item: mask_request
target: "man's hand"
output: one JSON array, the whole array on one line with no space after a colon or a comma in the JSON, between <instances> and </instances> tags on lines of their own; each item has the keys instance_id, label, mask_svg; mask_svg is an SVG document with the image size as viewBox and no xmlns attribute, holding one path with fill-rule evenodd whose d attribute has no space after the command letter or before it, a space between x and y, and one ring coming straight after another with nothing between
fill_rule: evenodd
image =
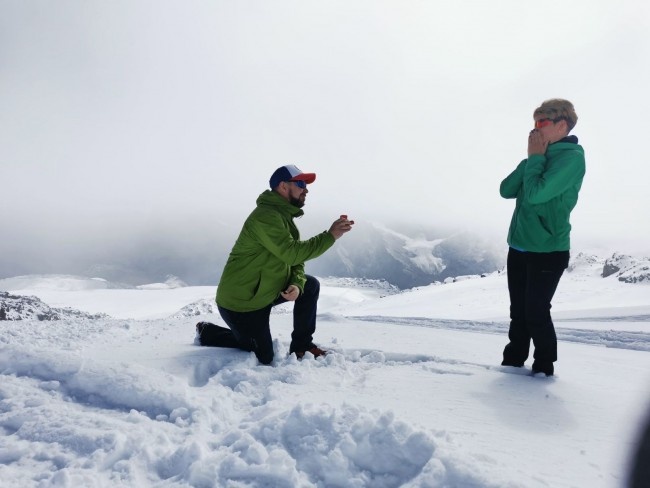
<instances>
[{"instance_id":1,"label":"man's hand","mask_svg":"<svg viewBox=\"0 0 650 488\"><path fill-rule=\"evenodd\" d=\"M329 230L329 231L333 236L336 239L340 238L343 234L349 232L354 224L354 220L348 220L347 215L341 215L340 218L333 222Z\"/></svg>"},{"instance_id":2,"label":"man's hand","mask_svg":"<svg viewBox=\"0 0 650 488\"><path fill-rule=\"evenodd\" d=\"M544 139L544 138L541 132L535 129L530 132L528 140L528 156L536 154L542 155L545 154L548 145L548 141Z\"/></svg>"},{"instance_id":3,"label":"man's hand","mask_svg":"<svg viewBox=\"0 0 650 488\"><path fill-rule=\"evenodd\" d=\"M290 301L294 301L298 298L300 293L300 289L295 285L289 285L287 289L285 291L281 292L281 295L285 300Z\"/></svg>"}]
</instances>

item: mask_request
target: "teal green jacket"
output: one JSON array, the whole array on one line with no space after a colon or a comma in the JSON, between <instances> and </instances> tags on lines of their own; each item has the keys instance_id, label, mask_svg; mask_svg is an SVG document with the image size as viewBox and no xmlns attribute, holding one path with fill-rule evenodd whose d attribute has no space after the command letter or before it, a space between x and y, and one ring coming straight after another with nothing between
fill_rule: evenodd
<instances>
[{"instance_id":1,"label":"teal green jacket","mask_svg":"<svg viewBox=\"0 0 650 488\"><path fill-rule=\"evenodd\" d=\"M512 218L507 239L509 246L522 251L541 252L566 251L570 249L570 214L577 202L585 171L584 149L576 143L570 142L572 138L577 142L577 138L570 137L550 145L544 155L533 155L521 162L514 171L503 180L500 186L500 193L503 198L516 198L516 205Z\"/></svg>"},{"instance_id":2,"label":"teal green jacket","mask_svg":"<svg viewBox=\"0 0 650 488\"><path fill-rule=\"evenodd\" d=\"M303 262L320 256L334 244L335 240L331 232L325 231L305 241L300 240L299 232L293 220L305 213L271 190L267 190L257 198L257 206L246 220L229 256L217 288L216 301L218 305L226 309L238 312L245 312L257 310L269 305L291 284L296 285L303 293L306 280Z\"/></svg>"}]
</instances>

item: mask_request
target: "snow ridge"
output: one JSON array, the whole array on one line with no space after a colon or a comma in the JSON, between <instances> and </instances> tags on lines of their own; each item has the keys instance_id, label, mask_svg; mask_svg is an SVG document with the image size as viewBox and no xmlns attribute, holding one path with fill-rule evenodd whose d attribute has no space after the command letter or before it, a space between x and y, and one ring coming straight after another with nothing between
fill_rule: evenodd
<instances>
[{"instance_id":1,"label":"snow ridge","mask_svg":"<svg viewBox=\"0 0 650 488\"><path fill-rule=\"evenodd\" d=\"M108 318L108 315L101 313L94 314L80 311L70 308L52 308L34 296L24 296L12 295L7 292L0 291L0 320L21 320L36 319L40 321L53 321L76 318L87 319L95 319Z\"/></svg>"},{"instance_id":2,"label":"snow ridge","mask_svg":"<svg viewBox=\"0 0 650 488\"><path fill-rule=\"evenodd\" d=\"M177 312L171 315L170 318L176 318L197 317L201 315L213 314L217 314L219 313L214 299L202 299L191 303L183 307Z\"/></svg>"},{"instance_id":3,"label":"snow ridge","mask_svg":"<svg viewBox=\"0 0 650 488\"><path fill-rule=\"evenodd\" d=\"M650 351L650 333L638 331L593 330L585 329L574 329L563 327L555 327L558 340L562 341L624 349L644 351ZM507 323L489 322L466 320L437 319L418 317L363 316L346 317L346 319L367 322L388 323L411 326L488 333L507 336L509 327ZM650 316L619 317L611 317L606 320L613 321L624 319L633 319L637 321L650 321Z\"/></svg>"}]
</instances>

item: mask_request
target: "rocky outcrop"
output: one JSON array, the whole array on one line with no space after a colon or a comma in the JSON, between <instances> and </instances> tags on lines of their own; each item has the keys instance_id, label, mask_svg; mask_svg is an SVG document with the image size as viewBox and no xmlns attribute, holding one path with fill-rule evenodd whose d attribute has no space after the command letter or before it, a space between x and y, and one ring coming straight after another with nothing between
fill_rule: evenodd
<instances>
[{"instance_id":1,"label":"rocky outcrop","mask_svg":"<svg viewBox=\"0 0 650 488\"><path fill-rule=\"evenodd\" d=\"M101 313L97 314L93 314L69 308L52 308L34 296L27 296L13 295L7 292L0 291L0 320L7 320L12 321L36 319L42 321L52 321L77 318L90 319L111 318L107 315Z\"/></svg>"},{"instance_id":2,"label":"rocky outcrop","mask_svg":"<svg viewBox=\"0 0 650 488\"><path fill-rule=\"evenodd\" d=\"M605 278L614 275L620 281L627 283L638 283L645 282L650 283L650 259L646 258L635 258L631 256L614 253L612 257L606 260L603 267L602 276Z\"/></svg>"}]
</instances>

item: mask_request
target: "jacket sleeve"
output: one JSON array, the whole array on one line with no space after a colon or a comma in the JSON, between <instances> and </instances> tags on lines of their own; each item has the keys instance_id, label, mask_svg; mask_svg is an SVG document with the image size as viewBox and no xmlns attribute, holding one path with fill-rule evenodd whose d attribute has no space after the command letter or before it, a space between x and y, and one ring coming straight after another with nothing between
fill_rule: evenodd
<instances>
[{"instance_id":1,"label":"jacket sleeve","mask_svg":"<svg viewBox=\"0 0 650 488\"><path fill-rule=\"evenodd\" d=\"M292 267L291 274L289 282L291 284L295 284L300 290L301 295L304 291L304 287L306 282L305 269L304 263L302 263Z\"/></svg>"},{"instance_id":2,"label":"jacket sleeve","mask_svg":"<svg viewBox=\"0 0 650 488\"><path fill-rule=\"evenodd\" d=\"M526 164L523 179L524 197L530 204L541 204L553 199L581 181L585 173L585 164L583 155L577 151L571 151L553 163L547 171L545 168L547 159L545 155L532 155Z\"/></svg>"},{"instance_id":3,"label":"jacket sleeve","mask_svg":"<svg viewBox=\"0 0 650 488\"><path fill-rule=\"evenodd\" d=\"M293 237L287 221L278 212L269 212L260 215L252 224L251 231L263 247L283 262L290 266L302 265L306 261L320 256L334 244L335 240L331 233L325 231L307 240L298 240Z\"/></svg>"},{"instance_id":4,"label":"jacket sleeve","mask_svg":"<svg viewBox=\"0 0 650 488\"><path fill-rule=\"evenodd\" d=\"M522 160L519 164L516 169L501 182L500 189L500 195L504 198L509 199L516 198L523 183L524 167L525 169L526 160Z\"/></svg>"}]
</instances>

